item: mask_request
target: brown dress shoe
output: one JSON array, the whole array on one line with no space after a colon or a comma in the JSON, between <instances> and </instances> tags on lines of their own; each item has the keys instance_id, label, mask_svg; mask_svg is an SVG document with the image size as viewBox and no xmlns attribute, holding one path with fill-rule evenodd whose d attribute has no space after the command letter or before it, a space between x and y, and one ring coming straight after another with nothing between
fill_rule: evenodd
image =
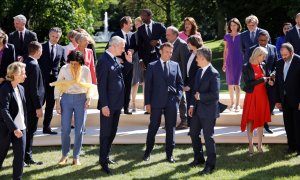
<instances>
[{"instance_id":1,"label":"brown dress shoe","mask_svg":"<svg viewBox=\"0 0 300 180\"><path fill-rule=\"evenodd\" d=\"M187 129L189 128L186 122L181 122L176 128L176 130L180 130Z\"/></svg>"}]
</instances>

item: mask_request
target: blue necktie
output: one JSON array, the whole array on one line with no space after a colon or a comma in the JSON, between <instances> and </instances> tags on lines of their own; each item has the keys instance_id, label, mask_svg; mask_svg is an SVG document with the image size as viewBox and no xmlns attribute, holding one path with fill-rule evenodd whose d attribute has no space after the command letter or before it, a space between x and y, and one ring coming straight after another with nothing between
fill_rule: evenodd
<instances>
[{"instance_id":1,"label":"blue necktie","mask_svg":"<svg viewBox=\"0 0 300 180\"><path fill-rule=\"evenodd\" d=\"M150 29L149 25L147 25L147 29L149 38L153 37L152 36L152 33Z\"/></svg>"},{"instance_id":2,"label":"blue necktie","mask_svg":"<svg viewBox=\"0 0 300 180\"><path fill-rule=\"evenodd\" d=\"M162 62L164 63L164 74L166 78L168 77L168 73L167 64L166 62Z\"/></svg>"},{"instance_id":3,"label":"blue necktie","mask_svg":"<svg viewBox=\"0 0 300 180\"><path fill-rule=\"evenodd\" d=\"M251 41L254 42L255 38L255 32L253 32L255 31L251 32Z\"/></svg>"}]
</instances>

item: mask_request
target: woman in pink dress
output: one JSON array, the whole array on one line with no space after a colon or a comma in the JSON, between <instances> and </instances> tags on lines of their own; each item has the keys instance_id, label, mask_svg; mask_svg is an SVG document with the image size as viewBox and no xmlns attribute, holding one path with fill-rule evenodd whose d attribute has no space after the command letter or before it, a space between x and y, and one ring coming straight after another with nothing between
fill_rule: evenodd
<instances>
[{"instance_id":1,"label":"woman in pink dress","mask_svg":"<svg viewBox=\"0 0 300 180\"><path fill-rule=\"evenodd\" d=\"M97 83L96 79L95 66L94 59L93 50L87 48L89 41L88 42L88 37L87 35L82 33L78 33L75 37L75 41L78 43L78 47L74 50L80 51L84 56L85 65L90 69L92 79L92 83L95 84Z\"/></svg>"},{"instance_id":2,"label":"woman in pink dress","mask_svg":"<svg viewBox=\"0 0 300 180\"><path fill-rule=\"evenodd\" d=\"M198 30L198 27L196 21L195 22L194 18L190 17L186 17L184 20L184 30L180 32L179 33L179 38L180 38L185 41L187 41L188 38L192 35L199 35L201 39L201 35L200 32L196 31Z\"/></svg>"}]
</instances>

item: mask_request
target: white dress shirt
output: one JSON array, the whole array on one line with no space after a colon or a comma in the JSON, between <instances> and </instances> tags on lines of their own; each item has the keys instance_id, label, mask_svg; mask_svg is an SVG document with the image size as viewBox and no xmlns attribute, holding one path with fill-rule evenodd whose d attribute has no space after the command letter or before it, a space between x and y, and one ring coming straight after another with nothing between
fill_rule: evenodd
<instances>
[{"instance_id":1,"label":"white dress shirt","mask_svg":"<svg viewBox=\"0 0 300 180\"><path fill-rule=\"evenodd\" d=\"M58 81L63 80L73 80L70 68L70 64L66 64L61 68L59 73L58 76ZM89 92L89 88L85 88L77 84L74 84L69 87L69 89L64 93L71 94L78 94L85 93L87 94L87 98L91 98L89 95L88 90ZM84 65L82 65L81 68L81 73L80 82L85 83L92 83L91 75L90 71L88 67ZM54 93L55 99L57 99L62 95L60 91L56 88L55 87Z\"/></svg>"},{"instance_id":2,"label":"white dress shirt","mask_svg":"<svg viewBox=\"0 0 300 180\"><path fill-rule=\"evenodd\" d=\"M64 59L67 60L67 57L71 51L76 49L76 48L71 41L68 45L64 46ZM50 47L50 51L51 53L51 49Z\"/></svg>"},{"instance_id":3,"label":"white dress shirt","mask_svg":"<svg viewBox=\"0 0 300 180\"><path fill-rule=\"evenodd\" d=\"M56 45L58 44L54 44L53 47L54 48L53 51L53 56L52 59L53 57L52 62L55 56L56 58ZM48 44L49 44L49 52L51 55L52 45L50 42L50 40Z\"/></svg>"},{"instance_id":4,"label":"white dress shirt","mask_svg":"<svg viewBox=\"0 0 300 180\"><path fill-rule=\"evenodd\" d=\"M17 99L16 99L18 106L18 110L19 110L17 115L14 120L14 123L18 129L22 130L26 129L25 121L24 112L22 100L20 94L18 87L14 88L14 89Z\"/></svg>"},{"instance_id":5,"label":"white dress shirt","mask_svg":"<svg viewBox=\"0 0 300 180\"><path fill-rule=\"evenodd\" d=\"M187 65L187 77L189 77L189 71L192 63L196 55L193 53L192 53L189 58Z\"/></svg>"},{"instance_id":6,"label":"white dress shirt","mask_svg":"<svg viewBox=\"0 0 300 180\"><path fill-rule=\"evenodd\" d=\"M205 72L211 64L210 62L208 65L202 68L202 72L201 77L202 78Z\"/></svg>"},{"instance_id":7,"label":"white dress shirt","mask_svg":"<svg viewBox=\"0 0 300 180\"><path fill-rule=\"evenodd\" d=\"M164 62L161 58L160 60L162 67L163 71L164 69L164 64L165 60ZM167 70L169 65L169 60L167 61L166 62Z\"/></svg>"},{"instance_id":8,"label":"white dress shirt","mask_svg":"<svg viewBox=\"0 0 300 180\"><path fill-rule=\"evenodd\" d=\"M292 60L286 61L285 60L283 72L284 78L284 82L286 79L286 77L291 64L293 57L290 59Z\"/></svg>"}]
</instances>

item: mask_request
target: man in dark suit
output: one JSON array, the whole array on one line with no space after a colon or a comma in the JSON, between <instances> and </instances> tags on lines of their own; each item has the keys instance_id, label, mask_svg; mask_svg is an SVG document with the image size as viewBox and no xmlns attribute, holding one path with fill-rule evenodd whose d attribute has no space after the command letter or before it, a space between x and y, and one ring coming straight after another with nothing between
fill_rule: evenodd
<instances>
[{"instance_id":1,"label":"man in dark suit","mask_svg":"<svg viewBox=\"0 0 300 180\"><path fill-rule=\"evenodd\" d=\"M193 92L194 96L191 103L192 104L189 109L189 114L193 119L191 120L190 133L194 154L194 161L189 166L196 166L205 162L204 158L203 153L202 145L200 135L201 130L203 130L203 135L204 135L207 158L204 169L200 173L200 175L203 175L212 173L215 167L216 161L216 147L215 142L213 138L215 124L216 120L219 116L219 107L218 103L219 99L220 83L220 76L217 70L211 65L212 57L212 51L208 48L201 48L197 50L197 65L202 68L198 70L195 80L195 84Z\"/></svg>"},{"instance_id":2,"label":"man in dark suit","mask_svg":"<svg viewBox=\"0 0 300 180\"><path fill-rule=\"evenodd\" d=\"M55 104L54 95L54 87L51 87L49 84L57 80L59 69L61 67L65 64L64 53L64 49L61 45L57 44L62 34L62 33L61 29L57 27L54 27L50 29L49 34L49 41L45 42L42 46L43 48L43 52L39 60L38 61L42 74L44 82L45 89L45 93L44 104L46 101L46 104L43 125L43 133L48 134L57 134L57 132L53 131L50 126L51 121L53 116L53 109Z\"/></svg>"},{"instance_id":3,"label":"man in dark suit","mask_svg":"<svg viewBox=\"0 0 300 180\"><path fill-rule=\"evenodd\" d=\"M7 74L7 69L8 65L14 62L16 58L15 55L15 49L14 45L7 43L8 39L8 37L3 30L0 29L0 49L2 49L2 54L0 51L0 87L2 86L5 80L6 72Z\"/></svg>"},{"instance_id":4,"label":"man in dark suit","mask_svg":"<svg viewBox=\"0 0 300 180\"><path fill-rule=\"evenodd\" d=\"M171 59L179 64L181 72L182 78L183 79L185 79L186 73L186 67L187 59L189 56L189 49L186 42L181 39L178 37L179 33L178 29L173 26L171 26L166 29L166 37L168 41L168 42L172 43L174 47ZM179 109L181 122L180 123L176 128L176 130L185 129L189 128L188 127L187 118L187 114L186 99L184 95L183 95L179 105Z\"/></svg>"},{"instance_id":5,"label":"man in dark suit","mask_svg":"<svg viewBox=\"0 0 300 180\"><path fill-rule=\"evenodd\" d=\"M269 36L268 32L264 30L263 30L259 32L258 37L258 44L251 47L249 51L249 55L251 55L255 48L261 46L259 47L263 47L267 49L268 53L265 60L264 59L266 66L266 73L267 77L272 76L272 80L274 81L275 80L276 68L276 62L278 61L278 57L277 53L276 46L269 44L268 43L270 37ZM267 88L268 98L270 107L270 111L272 115L275 105L275 87L273 86L268 86ZM265 130L269 133L273 133L273 131L269 129L269 126L267 122L265 122L264 126ZM249 59L246 60L249 61Z\"/></svg>"},{"instance_id":6,"label":"man in dark suit","mask_svg":"<svg viewBox=\"0 0 300 180\"><path fill-rule=\"evenodd\" d=\"M276 71L276 79L275 83L276 91L276 105L279 109L283 110L283 116L285 128L287 136L288 144L288 149L287 153L297 152L297 156L300 157L300 133L299 129L300 125L300 80L300 56L294 53L293 46L289 43L284 43L281 47L280 51L282 59L277 62Z\"/></svg>"},{"instance_id":7,"label":"man in dark suit","mask_svg":"<svg viewBox=\"0 0 300 180\"><path fill-rule=\"evenodd\" d=\"M24 160L26 164L35 164L39 165L43 162L37 162L33 160L32 155L32 150L33 138L35 131L36 133L38 123L38 119L43 116L43 112L42 107L45 93L43 81L42 74L37 60L39 59L42 53L42 48L41 44L36 41L31 41L28 46L29 57L26 58L24 62L26 65L26 75L27 77L23 84L25 92L27 112L27 119L28 123L27 130L26 145L25 154L25 158Z\"/></svg>"},{"instance_id":8,"label":"man in dark suit","mask_svg":"<svg viewBox=\"0 0 300 180\"><path fill-rule=\"evenodd\" d=\"M152 14L151 10L147 9L143 9L140 15L144 24L138 28L138 54L140 58L140 64L143 69L146 69L148 64L158 59L160 55L159 54L159 48L160 44L166 42L165 33L166 35L166 29L164 25L160 23L152 21Z\"/></svg>"},{"instance_id":9,"label":"man in dark suit","mask_svg":"<svg viewBox=\"0 0 300 180\"><path fill-rule=\"evenodd\" d=\"M16 56L17 60L22 62L28 55L28 44L32 41L38 41L36 33L26 29L25 27L27 19L26 18L24 15L21 14L14 17L14 27L17 30L9 34L9 38L8 42L14 45L15 46Z\"/></svg>"},{"instance_id":10,"label":"man in dark suit","mask_svg":"<svg viewBox=\"0 0 300 180\"><path fill-rule=\"evenodd\" d=\"M251 15L247 17L245 21L247 25L248 30L245 31L241 33L240 39L241 45L241 49L244 56L244 63L247 63L251 54L249 54L250 47L251 47L257 44L258 42L258 35L260 31L265 30L257 27L259 22L257 17L255 15ZM269 38L269 44L271 44L271 38Z\"/></svg>"},{"instance_id":11,"label":"man in dark suit","mask_svg":"<svg viewBox=\"0 0 300 180\"><path fill-rule=\"evenodd\" d=\"M300 55L300 14L299 12L296 16L295 20L296 24L294 27L287 32L285 38L285 42L290 42L288 43L292 44L293 48L294 48L294 52L299 55Z\"/></svg>"},{"instance_id":12,"label":"man in dark suit","mask_svg":"<svg viewBox=\"0 0 300 180\"><path fill-rule=\"evenodd\" d=\"M124 82L125 86L124 107L124 113L127 114L132 114L132 112L129 112L130 95L131 91L131 85L133 73L133 65L132 63L127 61L125 57L125 53L126 52L129 50L130 46L130 41L132 34L132 32L130 32L132 28L132 20L130 16L123 16L120 21L120 25L121 29L112 34L112 36L110 37L118 36L122 38L126 41L125 47L125 51L124 53L123 51L122 55L117 57L118 59L122 64L124 66L122 71L123 75ZM109 44L107 44L107 48L106 49L108 48Z\"/></svg>"},{"instance_id":13,"label":"man in dark suit","mask_svg":"<svg viewBox=\"0 0 300 180\"><path fill-rule=\"evenodd\" d=\"M146 144L146 149L144 155L143 160L147 161L150 160L150 155L155 143L155 137L158 130L160 126L161 120L161 116L163 113L165 118L166 140L166 155L167 161L171 163L175 163L173 156L173 150L175 146L175 131L177 116L178 104L182 97L183 89L183 81L181 75L179 64L169 59L172 57L173 46L171 43L167 42L160 46L160 52L161 56L159 60L156 61L149 64L146 72L145 81L145 102L146 110L150 115L150 123L148 129Z\"/></svg>"},{"instance_id":14,"label":"man in dark suit","mask_svg":"<svg viewBox=\"0 0 300 180\"><path fill-rule=\"evenodd\" d=\"M111 146L116 134L120 116L121 110L124 104L124 92L125 88L122 71L122 65L117 61L116 57L121 55L124 51L126 41L122 38L118 36L115 36L110 39L108 48L105 52L99 59L96 68L98 87L99 98L98 103L98 108L100 111L100 148L99 161L103 171L108 174L111 174L111 170L109 169L108 164L114 164L115 162L109 159L109 154ZM129 61L133 60L131 52L125 53L125 58Z\"/></svg>"}]
</instances>

